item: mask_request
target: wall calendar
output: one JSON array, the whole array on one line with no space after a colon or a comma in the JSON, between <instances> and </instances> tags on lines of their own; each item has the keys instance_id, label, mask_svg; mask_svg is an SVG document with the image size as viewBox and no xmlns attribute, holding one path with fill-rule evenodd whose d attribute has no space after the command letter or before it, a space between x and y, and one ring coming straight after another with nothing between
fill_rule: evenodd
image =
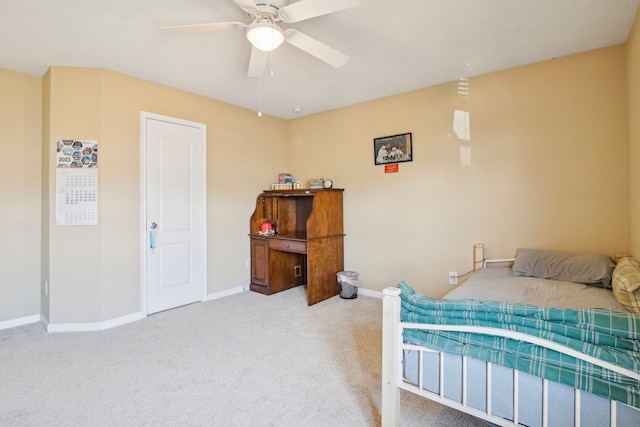
<instances>
[{"instance_id":1,"label":"wall calendar","mask_svg":"<svg viewBox=\"0 0 640 427\"><path fill-rule=\"evenodd\" d=\"M56 145L56 225L60 226L71 225L98 225L98 143L94 140L70 140L57 140Z\"/></svg>"}]
</instances>

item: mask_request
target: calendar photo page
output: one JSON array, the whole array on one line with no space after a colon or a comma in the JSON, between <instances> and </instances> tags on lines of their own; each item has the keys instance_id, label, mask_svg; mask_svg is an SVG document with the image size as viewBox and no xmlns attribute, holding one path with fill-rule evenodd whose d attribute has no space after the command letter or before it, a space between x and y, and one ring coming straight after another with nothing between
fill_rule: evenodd
<instances>
[{"instance_id":1,"label":"calendar photo page","mask_svg":"<svg viewBox=\"0 0 640 427\"><path fill-rule=\"evenodd\" d=\"M69 140L57 140L56 145L57 160L56 171L56 225L62 226L67 225L97 225L98 221L98 143L94 140Z\"/></svg>"}]
</instances>

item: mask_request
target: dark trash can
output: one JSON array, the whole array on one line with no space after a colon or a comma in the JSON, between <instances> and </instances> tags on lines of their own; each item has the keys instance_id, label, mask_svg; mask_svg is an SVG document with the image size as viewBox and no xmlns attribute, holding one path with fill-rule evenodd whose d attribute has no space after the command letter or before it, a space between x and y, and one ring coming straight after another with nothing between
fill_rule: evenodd
<instances>
[{"instance_id":1,"label":"dark trash can","mask_svg":"<svg viewBox=\"0 0 640 427\"><path fill-rule=\"evenodd\" d=\"M340 285L340 297L344 299L353 299L357 298L358 289L359 281L359 273L352 271L342 271L337 273L337 280Z\"/></svg>"}]
</instances>

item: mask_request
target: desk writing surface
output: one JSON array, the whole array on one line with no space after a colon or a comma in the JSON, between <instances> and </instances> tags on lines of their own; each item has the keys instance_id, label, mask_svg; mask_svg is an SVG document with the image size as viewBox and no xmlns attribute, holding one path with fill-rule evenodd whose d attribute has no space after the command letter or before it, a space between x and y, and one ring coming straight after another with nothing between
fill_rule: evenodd
<instances>
[{"instance_id":1,"label":"desk writing surface","mask_svg":"<svg viewBox=\"0 0 640 427\"><path fill-rule=\"evenodd\" d=\"M289 232L291 233L279 234L278 234L270 238L278 239L299 240L307 240L307 233L305 232Z\"/></svg>"}]
</instances>

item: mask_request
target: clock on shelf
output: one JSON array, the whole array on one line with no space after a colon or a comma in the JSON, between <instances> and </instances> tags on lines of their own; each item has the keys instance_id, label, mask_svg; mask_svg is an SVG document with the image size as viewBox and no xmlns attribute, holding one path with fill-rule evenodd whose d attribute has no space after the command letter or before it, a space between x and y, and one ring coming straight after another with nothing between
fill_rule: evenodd
<instances>
[{"instance_id":1,"label":"clock on shelf","mask_svg":"<svg viewBox=\"0 0 640 427\"><path fill-rule=\"evenodd\" d=\"M317 179L311 179L309 182L311 190L312 189L329 189L333 188L333 181L332 179L324 178L321 178Z\"/></svg>"}]
</instances>

